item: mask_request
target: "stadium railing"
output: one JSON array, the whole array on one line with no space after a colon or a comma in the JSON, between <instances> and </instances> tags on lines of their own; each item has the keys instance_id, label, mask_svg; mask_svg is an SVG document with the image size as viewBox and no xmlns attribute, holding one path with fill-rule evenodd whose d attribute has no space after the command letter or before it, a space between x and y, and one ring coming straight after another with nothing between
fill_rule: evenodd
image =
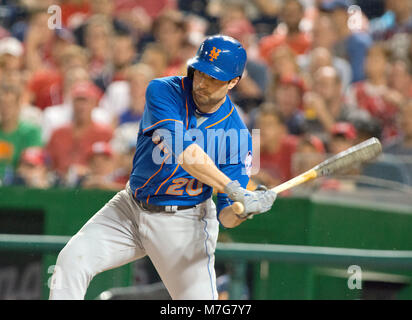
<instances>
[{"instance_id":1,"label":"stadium railing","mask_svg":"<svg viewBox=\"0 0 412 320\"><path fill-rule=\"evenodd\" d=\"M230 293L231 299L240 299L246 280L246 266L248 262L255 261L285 262L297 264L307 264L335 266L361 265L365 267L400 268L406 270L412 270L412 251L400 250L374 250L307 246L264 244L228 243L218 243L215 254L216 260L229 261L233 264L233 270ZM0 251L18 251L42 253L58 253L64 246L71 237L65 236L33 235L0 234Z\"/></svg>"}]
</instances>

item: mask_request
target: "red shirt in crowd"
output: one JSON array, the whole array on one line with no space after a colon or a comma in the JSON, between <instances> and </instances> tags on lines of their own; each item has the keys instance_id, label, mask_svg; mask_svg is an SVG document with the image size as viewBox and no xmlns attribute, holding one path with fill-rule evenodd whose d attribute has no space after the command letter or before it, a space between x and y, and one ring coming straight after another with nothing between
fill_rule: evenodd
<instances>
[{"instance_id":1,"label":"red shirt in crowd","mask_svg":"<svg viewBox=\"0 0 412 320\"><path fill-rule=\"evenodd\" d=\"M369 85L367 81L361 81L354 84L352 89L357 106L367 111L371 116L376 118L381 121L383 129L382 135L384 140L394 137L398 134L398 131L396 123L396 116L398 112L397 106L385 100L383 96L376 92L378 90L374 90L374 87Z\"/></svg>"},{"instance_id":2,"label":"red shirt in crowd","mask_svg":"<svg viewBox=\"0 0 412 320\"><path fill-rule=\"evenodd\" d=\"M66 174L70 166L74 164L86 165L89 152L91 150L93 143L101 141L108 142L112 139L113 131L111 127L105 126L99 124L93 123L90 127L85 130L82 134L76 137L74 134L74 129L72 125L64 126L55 130L52 135L48 144L47 149L51 158L53 168L61 174Z\"/></svg>"},{"instance_id":3,"label":"red shirt in crowd","mask_svg":"<svg viewBox=\"0 0 412 320\"><path fill-rule=\"evenodd\" d=\"M36 72L28 82L28 88L30 92L34 95L34 99L33 104L39 108L43 110L49 106L60 104L63 102L63 79L61 73L56 70L49 69L47 70L43 70Z\"/></svg>"},{"instance_id":4,"label":"red shirt in crowd","mask_svg":"<svg viewBox=\"0 0 412 320\"><path fill-rule=\"evenodd\" d=\"M295 54L298 55L306 53L311 47L311 41L309 36L305 33L301 32L298 34L292 36L279 32L264 37L260 40L259 45L259 53L262 58L266 61L270 62L270 56L274 49L279 46L285 44L290 47Z\"/></svg>"},{"instance_id":5,"label":"red shirt in crowd","mask_svg":"<svg viewBox=\"0 0 412 320\"><path fill-rule=\"evenodd\" d=\"M130 11L136 7L140 7L144 9L147 14L152 18L157 17L163 10L168 9L176 9L176 0L155 0L157 1L149 0L115 0L115 11L116 13L124 11Z\"/></svg>"},{"instance_id":6,"label":"red shirt in crowd","mask_svg":"<svg viewBox=\"0 0 412 320\"><path fill-rule=\"evenodd\" d=\"M268 173L274 178L280 180L280 182L284 182L292 178L292 171L291 169L292 157L296 150L297 145L299 140L297 136L289 135L285 135L281 140L280 146L277 152L271 153L266 153L261 150L260 159L260 169L264 170Z\"/></svg>"},{"instance_id":7,"label":"red shirt in crowd","mask_svg":"<svg viewBox=\"0 0 412 320\"><path fill-rule=\"evenodd\" d=\"M68 27L70 26L71 19L74 17L78 16L83 18L84 19L89 16L90 16L91 12L90 9L90 5L88 2L82 1L77 2L69 1L65 1L60 4L62 16L62 22L63 26Z\"/></svg>"}]
</instances>

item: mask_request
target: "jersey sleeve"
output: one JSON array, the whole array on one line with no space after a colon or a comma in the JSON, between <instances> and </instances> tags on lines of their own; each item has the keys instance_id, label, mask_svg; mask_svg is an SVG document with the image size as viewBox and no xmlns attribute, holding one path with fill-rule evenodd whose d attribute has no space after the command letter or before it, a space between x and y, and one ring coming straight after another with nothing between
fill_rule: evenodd
<instances>
[{"instance_id":1,"label":"jersey sleeve","mask_svg":"<svg viewBox=\"0 0 412 320\"><path fill-rule=\"evenodd\" d=\"M155 79L150 82L146 91L146 103L141 122L141 131L144 136L152 136L154 133L159 136L166 146L176 157L190 145L195 142L183 138L186 132L185 119L182 115L182 102L183 98L171 84L161 79Z\"/></svg>"},{"instance_id":2,"label":"jersey sleeve","mask_svg":"<svg viewBox=\"0 0 412 320\"><path fill-rule=\"evenodd\" d=\"M241 146L239 153L238 161L235 165L230 163L223 165L221 165L219 169L232 180L236 180L240 183L241 187L246 188L249 183L252 165L252 141L250 135L248 135L248 140L246 143L247 146L246 150L242 150L243 148ZM234 202L224 193L217 193L217 218L220 223L219 216L221 210L230 205Z\"/></svg>"}]
</instances>

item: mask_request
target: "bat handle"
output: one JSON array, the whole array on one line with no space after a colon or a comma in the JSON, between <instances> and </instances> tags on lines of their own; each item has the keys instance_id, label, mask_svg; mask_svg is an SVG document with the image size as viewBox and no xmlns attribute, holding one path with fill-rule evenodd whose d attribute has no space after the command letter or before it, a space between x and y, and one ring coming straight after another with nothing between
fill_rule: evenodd
<instances>
[{"instance_id":1,"label":"bat handle","mask_svg":"<svg viewBox=\"0 0 412 320\"><path fill-rule=\"evenodd\" d=\"M232 205L232 207L233 211L237 214L242 214L244 211L244 207L242 203L240 202L234 202Z\"/></svg>"},{"instance_id":2,"label":"bat handle","mask_svg":"<svg viewBox=\"0 0 412 320\"><path fill-rule=\"evenodd\" d=\"M277 194L292 188L305 182L309 180L313 179L317 177L317 172L314 167L312 169L305 172L296 177L281 184L271 189L273 191L277 193ZM232 207L233 211L237 214L242 214L244 211L244 206L242 203L238 202L233 202Z\"/></svg>"}]
</instances>

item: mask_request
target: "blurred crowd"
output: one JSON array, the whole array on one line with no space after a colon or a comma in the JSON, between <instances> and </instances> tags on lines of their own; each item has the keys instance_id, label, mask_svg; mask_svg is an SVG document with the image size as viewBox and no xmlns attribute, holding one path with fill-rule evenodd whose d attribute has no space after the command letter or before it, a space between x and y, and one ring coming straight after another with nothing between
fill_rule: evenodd
<instances>
[{"instance_id":1,"label":"blurred crowd","mask_svg":"<svg viewBox=\"0 0 412 320\"><path fill-rule=\"evenodd\" d=\"M253 183L274 186L310 168L324 159L372 136L381 138L385 153L408 157L412 155L412 0L406 0L167 0L2 0L1 4L0 29L0 185L24 185L37 188L70 187L118 190L124 187L131 169L139 123L145 104L145 88L153 78L186 74L186 61L195 55L198 47L206 36L218 33L228 35L240 41L247 51L248 61L242 81L229 93L248 127L260 130L259 158L260 170L252 178ZM329 180L324 188L345 188L342 184Z\"/></svg>"}]
</instances>

